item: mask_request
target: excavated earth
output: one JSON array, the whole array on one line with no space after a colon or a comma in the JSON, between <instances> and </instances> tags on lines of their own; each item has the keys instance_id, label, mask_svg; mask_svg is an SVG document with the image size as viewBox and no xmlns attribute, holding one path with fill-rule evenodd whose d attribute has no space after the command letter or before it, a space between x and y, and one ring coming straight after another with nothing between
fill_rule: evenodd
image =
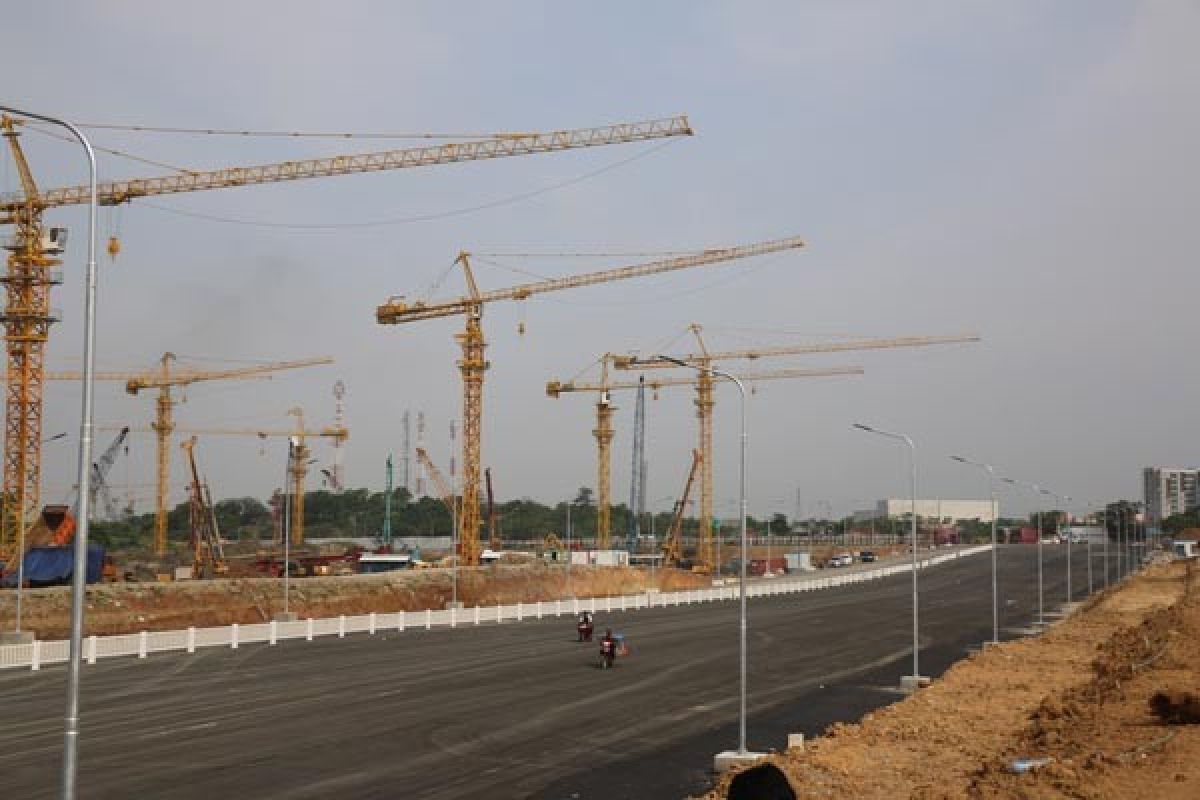
<instances>
[{"instance_id":1,"label":"excavated earth","mask_svg":"<svg viewBox=\"0 0 1200 800\"><path fill-rule=\"evenodd\" d=\"M277 578L243 578L224 580L184 581L173 583L118 583L89 585L86 596L85 635L97 635L269 621L283 608L282 581ZM569 589L562 567L498 565L459 571L457 594L466 607L550 600L573 594L580 597L632 594L651 587L666 591L708 586L709 578L675 570L572 567ZM431 569L380 574L292 579L288 607L302 618L444 608L453 596L451 570ZM24 594L22 627L45 639L65 638L69 629L70 587L27 590ZM15 611L15 592L0 592L0 630L11 629Z\"/></svg>"},{"instance_id":2,"label":"excavated earth","mask_svg":"<svg viewBox=\"0 0 1200 800\"><path fill-rule=\"evenodd\" d=\"M770 756L765 767L724 776L706 798L797 798L945 800L951 798L1046 800L1050 798L1176 800L1200 798L1200 568L1192 561L1153 565L1142 574L1100 594L1039 637L989 647L953 667L933 685L900 702L865 716L859 724L836 724L805 747Z\"/></svg>"}]
</instances>

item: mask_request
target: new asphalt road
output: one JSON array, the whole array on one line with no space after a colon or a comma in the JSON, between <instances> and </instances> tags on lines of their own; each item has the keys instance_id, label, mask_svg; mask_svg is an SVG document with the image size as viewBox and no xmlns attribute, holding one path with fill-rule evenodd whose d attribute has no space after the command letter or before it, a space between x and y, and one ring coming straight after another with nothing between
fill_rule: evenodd
<instances>
[{"instance_id":1,"label":"new asphalt road","mask_svg":"<svg viewBox=\"0 0 1200 800\"><path fill-rule=\"evenodd\" d=\"M737 603L728 602L598 616L598 626L625 634L634 652L612 671L599 670L596 645L575 643L573 619L563 618L465 629L320 639L136 658L109 659L83 669L80 798L554 798L677 798L704 788L713 753L736 746L737 682ZM902 575L844 588L750 601L750 747L782 748L787 732L817 733L832 721L850 720L897 697L893 687L911 668L910 577ZM0 672L0 796L16 798L56 797L61 748L65 668ZM921 672L935 676L991 634L990 558L983 553L922 571ZM1002 626L1025 626L1036 612L1036 547L1009 546L999 555ZM1065 547L1047 546L1044 581L1047 611L1065 601ZM1076 546L1073 569L1076 600L1088 589L1085 550ZM1094 582L1100 587L1103 562L1096 547Z\"/></svg>"}]
</instances>

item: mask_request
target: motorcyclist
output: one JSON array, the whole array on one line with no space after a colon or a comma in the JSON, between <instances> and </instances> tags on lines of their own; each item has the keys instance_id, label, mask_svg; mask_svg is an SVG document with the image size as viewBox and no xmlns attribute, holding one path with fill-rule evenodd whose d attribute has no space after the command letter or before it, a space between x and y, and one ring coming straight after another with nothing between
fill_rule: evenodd
<instances>
[{"instance_id":1,"label":"motorcyclist","mask_svg":"<svg viewBox=\"0 0 1200 800\"><path fill-rule=\"evenodd\" d=\"M590 641L592 636L593 624L591 616L589 612L585 611L580 614L577 625L578 641Z\"/></svg>"},{"instance_id":2,"label":"motorcyclist","mask_svg":"<svg viewBox=\"0 0 1200 800\"><path fill-rule=\"evenodd\" d=\"M606 666L611 667L615 661L617 653L617 642L610 629L606 629L604 636L601 640L601 654Z\"/></svg>"}]
</instances>

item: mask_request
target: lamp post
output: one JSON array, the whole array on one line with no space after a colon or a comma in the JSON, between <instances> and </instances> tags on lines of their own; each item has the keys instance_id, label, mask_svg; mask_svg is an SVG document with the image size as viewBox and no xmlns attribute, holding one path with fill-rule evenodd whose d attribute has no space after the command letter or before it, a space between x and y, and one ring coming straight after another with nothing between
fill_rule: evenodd
<instances>
[{"instance_id":1,"label":"lamp post","mask_svg":"<svg viewBox=\"0 0 1200 800\"><path fill-rule=\"evenodd\" d=\"M1072 601L1072 560L1073 540L1070 527L1068 523L1066 541L1067 554L1066 563L1066 602L1069 607ZM1072 500L1071 496L1059 495L1051 492L1064 508L1056 514L1055 522L1057 539L1063 540L1060 531L1060 521L1063 515L1068 515L1066 508Z\"/></svg>"},{"instance_id":2,"label":"lamp post","mask_svg":"<svg viewBox=\"0 0 1200 800\"><path fill-rule=\"evenodd\" d=\"M988 477L988 483L991 500L991 560L992 594L992 624L993 629L992 644L999 644L998 625L998 591L997 568L997 497L995 485L995 471L992 465L974 461L956 455L950 457L955 461L986 470Z\"/></svg>"},{"instance_id":3,"label":"lamp post","mask_svg":"<svg viewBox=\"0 0 1200 800\"><path fill-rule=\"evenodd\" d=\"M853 427L860 430L903 442L907 445L909 452L912 505L911 525L912 599L913 667L913 674L902 679L902 683L907 683L913 689L920 687L921 679L919 668L919 617L917 540L918 536L917 489L915 458L915 444L908 435L878 429L856 422Z\"/></svg>"},{"instance_id":4,"label":"lamp post","mask_svg":"<svg viewBox=\"0 0 1200 800\"><path fill-rule=\"evenodd\" d=\"M571 563L573 559L571 544L572 529L571 520L571 500L566 503L566 522L565 526L566 538L566 587L569 596L574 597L571 579Z\"/></svg>"},{"instance_id":5,"label":"lamp post","mask_svg":"<svg viewBox=\"0 0 1200 800\"><path fill-rule=\"evenodd\" d=\"M93 421L95 315L97 282L95 252L95 238L97 207L97 185L95 156L89 141L79 129L64 120L0 104L0 110L67 128L81 144L87 156L89 167L89 185L87 263L85 275L83 366L80 435L77 466L77 479L80 493L79 512L75 537L74 564L72 580L71 616L64 740L60 795L63 800L74 800L76 794L77 754L84 603L86 581L90 475Z\"/></svg>"},{"instance_id":6,"label":"lamp post","mask_svg":"<svg viewBox=\"0 0 1200 800\"><path fill-rule=\"evenodd\" d=\"M284 546L283 581L283 621L291 621L291 617L289 604L290 594L290 550L291 528L291 510L294 499L293 494L288 490L294 470L294 463L299 442L298 437L288 436L288 449L287 468L285 473L284 514L283 542Z\"/></svg>"},{"instance_id":7,"label":"lamp post","mask_svg":"<svg viewBox=\"0 0 1200 800\"><path fill-rule=\"evenodd\" d=\"M739 623L740 631L739 645L740 655L739 674L740 678L739 703L739 731L737 757L751 756L746 745L747 685L747 596L746 589L747 563L747 529L746 462L747 448L746 391L742 381L730 373L710 366L698 367L672 356L659 355L653 360L664 360L695 371L720 376L734 383L739 391L741 432L739 493L740 497L740 541L741 555L739 567L739 585L740 607Z\"/></svg>"},{"instance_id":8,"label":"lamp post","mask_svg":"<svg viewBox=\"0 0 1200 800\"><path fill-rule=\"evenodd\" d=\"M1042 514L1040 507L1035 511L1037 522L1037 559L1038 613L1037 625L1044 628L1045 622L1044 610L1043 569ZM1011 485L1028 489L1039 495L1050 494L1037 484L1029 483L1012 478L1002 476L1000 480Z\"/></svg>"}]
</instances>

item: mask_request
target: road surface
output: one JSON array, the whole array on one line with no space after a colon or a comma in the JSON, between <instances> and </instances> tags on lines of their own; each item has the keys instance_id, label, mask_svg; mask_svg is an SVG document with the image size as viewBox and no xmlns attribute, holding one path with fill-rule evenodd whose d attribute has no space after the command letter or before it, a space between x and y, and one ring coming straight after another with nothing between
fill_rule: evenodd
<instances>
[{"instance_id":1,"label":"road surface","mask_svg":"<svg viewBox=\"0 0 1200 800\"><path fill-rule=\"evenodd\" d=\"M737 603L728 602L597 616L600 633L607 625L628 637L634 653L610 672L597 669L597 646L576 644L570 617L472 629L422 631L280 643L102 661L83 670L80 798L431 798L677 798L704 789L713 753L736 746L737 680ZM851 719L894 699L899 675L911 673L910 577L906 574L843 588L750 601L750 747L782 748L787 732L818 733L831 722ZM65 668L0 672L0 777L5 797L50 798L56 795L61 749ZM985 553L922 571L922 673L937 675L991 634L990 559ZM1026 626L1036 610L1036 547L1010 545L999 553L1002 626ZM1044 587L1048 612L1065 601L1065 548L1047 546ZM1076 547L1073 574L1077 600L1087 591L1085 548ZM1103 561L1096 557L1094 578L1099 587Z\"/></svg>"}]
</instances>

